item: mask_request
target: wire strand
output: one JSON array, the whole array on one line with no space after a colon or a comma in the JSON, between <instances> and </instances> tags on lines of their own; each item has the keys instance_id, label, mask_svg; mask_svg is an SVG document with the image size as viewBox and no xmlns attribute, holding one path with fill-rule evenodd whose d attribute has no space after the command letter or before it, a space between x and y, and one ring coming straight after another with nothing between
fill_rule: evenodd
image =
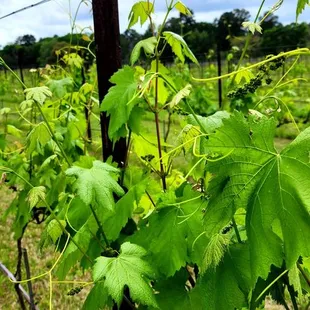
<instances>
[{"instance_id":1,"label":"wire strand","mask_svg":"<svg viewBox=\"0 0 310 310\"><path fill-rule=\"evenodd\" d=\"M40 5L51 1L52 0L43 0L41 1L40 1L31 5L25 7L18 10L12 12L8 14L1 17L0 16L0 20L1 20L8 17L16 14L26 10Z\"/></svg>"}]
</instances>

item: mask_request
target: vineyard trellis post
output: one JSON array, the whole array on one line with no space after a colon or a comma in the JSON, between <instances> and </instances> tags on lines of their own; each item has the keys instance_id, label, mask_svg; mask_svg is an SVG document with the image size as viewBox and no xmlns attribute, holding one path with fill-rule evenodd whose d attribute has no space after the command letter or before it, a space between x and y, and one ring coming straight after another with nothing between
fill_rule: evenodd
<instances>
[{"instance_id":1,"label":"vineyard trellis post","mask_svg":"<svg viewBox=\"0 0 310 310\"><path fill-rule=\"evenodd\" d=\"M109 81L110 77L121 67L121 59L120 36L119 24L118 1L116 0L93 0L92 3L94 23L94 29L96 53L96 59L98 79L99 102L101 103L104 97L112 85ZM124 137L114 144L114 148L112 142L108 136L109 117L105 112L101 112L100 116L102 143L102 151L103 159L105 160L112 155L114 161L117 162L120 167L122 167L126 161L127 149L126 140Z\"/></svg>"}]
</instances>

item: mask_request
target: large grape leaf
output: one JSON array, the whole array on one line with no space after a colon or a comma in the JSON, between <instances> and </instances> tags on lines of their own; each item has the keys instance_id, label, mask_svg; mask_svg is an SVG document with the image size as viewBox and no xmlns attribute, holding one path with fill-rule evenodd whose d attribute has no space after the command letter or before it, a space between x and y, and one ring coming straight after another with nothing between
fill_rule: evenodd
<instances>
[{"instance_id":1,"label":"large grape leaf","mask_svg":"<svg viewBox=\"0 0 310 310\"><path fill-rule=\"evenodd\" d=\"M56 274L60 280L64 279L72 267L83 258L84 255L87 251L91 240L96 233L98 229L96 222L93 216L90 216L85 222L85 223L78 231L73 238L75 242L70 241L70 242L63 254L57 268ZM78 244L78 248L76 244Z\"/></svg>"},{"instance_id":2,"label":"large grape leaf","mask_svg":"<svg viewBox=\"0 0 310 310\"><path fill-rule=\"evenodd\" d=\"M95 282L102 280L104 280L104 286L107 290L109 294L116 302L119 306L123 298L123 292L126 285L129 289L131 298L135 301L157 308L157 305L154 294L148 280L154 273L150 265L143 258L147 253L143 248L137 245L127 242L122 244L120 253L118 257L98 257L93 268L93 277Z\"/></svg>"},{"instance_id":3,"label":"large grape leaf","mask_svg":"<svg viewBox=\"0 0 310 310\"><path fill-rule=\"evenodd\" d=\"M111 117L109 125L108 133L110 138L116 140L120 137L118 131L126 124L129 119L131 111L138 99L133 99L136 94L138 88L138 84L135 75L135 69L128 66L123 66L125 67L119 70L111 77L110 82L117 85L112 86L102 102L101 106L101 110L107 112Z\"/></svg>"},{"instance_id":4,"label":"large grape leaf","mask_svg":"<svg viewBox=\"0 0 310 310\"><path fill-rule=\"evenodd\" d=\"M99 282L98 284L97 282L89 293L83 305L82 310L95 310L106 309L108 304L110 303L108 294L107 290L104 286L104 282Z\"/></svg>"},{"instance_id":5,"label":"large grape leaf","mask_svg":"<svg viewBox=\"0 0 310 310\"><path fill-rule=\"evenodd\" d=\"M274 148L273 141L275 126L275 120L250 116L248 122L241 113L236 113L228 119L223 119L223 126L217 129L216 133L210 136L205 144L208 148L208 152L214 156L222 156L234 151L222 161L208 163L207 168L214 176L209 185L208 190L210 199L205 217L206 235L211 236L220 232L231 220L237 208L246 208L246 231L250 246L250 258L252 273L252 285L254 285L258 277L267 278L271 263L280 267L284 258L287 268L291 268L300 256L310 256L310 250L310 192L309 188L310 172L309 154L310 150L310 127L302 133L294 141L280 153Z\"/></svg>"},{"instance_id":6,"label":"large grape leaf","mask_svg":"<svg viewBox=\"0 0 310 310\"><path fill-rule=\"evenodd\" d=\"M133 212L135 203L138 204L142 196L145 192L145 190L149 182L148 177L134 186L130 188L128 192L120 199L119 199L115 205L115 212L105 221L103 225L106 231L106 235L108 239L113 241L117 239L122 229L126 224L131 216Z\"/></svg>"},{"instance_id":7,"label":"large grape leaf","mask_svg":"<svg viewBox=\"0 0 310 310\"><path fill-rule=\"evenodd\" d=\"M189 277L188 271L184 268L179 271L172 277L156 282L154 288L158 293L156 297L160 310L172 310L185 309L189 310L202 309L201 304L201 298L196 298L197 294L190 294L187 289L185 285Z\"/></svg>"},{"instance_id":8,"label":"large grape leaf","mask_svg":"<svg viewBox=\"0 0 310 310\"><path fill-rule=\"evenodd\" d=\"M93 167L89 169L76 166L70 168L65 172L69 176L76 176L77 178L74 184L76 190L78 195L81 199L87 206L93 204L95 204L99 206L101 210L113 210L114 205L114 201L113 192L120 196L124 194L123 190L115 180L112 174L116 174L120 171L118 169L113 167L106 163L97 160L93 162Z\"/></svg>"},{"instance_id":9,"label":"large grape leaf","mask_svg":"<svg viewBox=\"0 0 310 310\"><path fill-rule=\"evenodd\" d=\"M305 9L306 5L309 5L310 3L310 1L308 0L298 0L297 4L296 13L296 20L297 20L299 16L303 11Z\"/></svg>"},{"instance_id":10,"label":"large grape leaf","mask_svg":"<svg viewBox=\"0 0 310 310\"><path fill-rule=\"evenodd\" d=\"M201 264L201 258L200 253L205 249L205 240L204 236L198 239L193 249L194 240L203 232L202 220L203 214L202 210L207 203L204 199L199 197L199 193L193 191L190 186L186 186L182 197L176 197L174 203L168 204L164 201L159 203L157 208L148 219L148 224L137 232L130 240L142 246L147 249L151 259L158 268L159 273L168 277L173 275L178 270L188 262L193 262Z\"/></svg>"},{"instance_id":11,"label":"large grape leaf","mask_svg":"<svg viewBox=\"0 0 310 310\"><path fill-rule=\"evenodd\" d=\"M228 310L241 309L247 305L247 298L250 291L251 273L251 269L249 255L249 248L247 244L237 244L230 247L221 264L216 268L210 268L204 275L200 275L195 288L191 293L190 296L192 300L200 299L201 303L200 309L217 310Z\"/></svg>"},{"instance_id":12,"label":"large grape leaf","mask_svg":"<svg viewBox=\"0 0 310 310\"><path fill-rule=\"evenodd\" d=\"M160 309L165 310L187 309L192 310L200 309L217 310L227 310L240 309L247 305L247 300L250 290L251 269L249 259L249 248L248 244L237 244L232 246L225 256L220 264L217 268L211 268L204 274L199 274L194 289L190 291L186 290L185 284L189 276L188 272L183 269L176 273L173 277L157 282L154 288L158 293L156 296Z\"/></svg>"}]
</instances>

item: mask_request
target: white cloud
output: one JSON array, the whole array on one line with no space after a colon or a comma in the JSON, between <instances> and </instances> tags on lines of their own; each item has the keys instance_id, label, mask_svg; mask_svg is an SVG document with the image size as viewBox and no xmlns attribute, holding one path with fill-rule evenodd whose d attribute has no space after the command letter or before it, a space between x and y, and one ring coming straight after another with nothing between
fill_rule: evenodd
<instances>
[{"instance_id":1,"label":"white cloud","mask_svg":"<svg viewBox=\"0 0 310 310\"><path fill-rule=\"evenodd\" d=\"M33 34L37 39L49 36L66 34L70 32L69 4L69 0L52 0L52 1L0 20L0 45L4 45L15 41L17 37L26 34ZM196 20L211 22L225 11L229 11L235 8L244 8L250 11L253 20L259 6L261 0L252 0L247 2L251 4L246 6L244 0L183 0L184 3L194 10ZM0 12L0 16L4 15L36 2L37 0L1 0ZM276 14L280 17L280 21L284 23L294 22L295 18L295 11L296 1L285 0L282 8ZM137 0L119 0L119 10L120 28L121 32L126 30L128 23L128 15L132 6ZM82 5L81 9L78 15L77 25L83 27L92 26L91 6ZM166 1L162 0L157 0L155 24L160 24L164 17ZM80 1L81 0L71 0L71 12L73 15ZM310 21L310 11L309 9L301 16L300 21ZM266 0L263 11L269 9L277 0ZM138 25L134 28L141 33L146 30L146 25L142 28ZM178 12L173 12L171 16L177 16Z\"/></svg>"}]
</instances>

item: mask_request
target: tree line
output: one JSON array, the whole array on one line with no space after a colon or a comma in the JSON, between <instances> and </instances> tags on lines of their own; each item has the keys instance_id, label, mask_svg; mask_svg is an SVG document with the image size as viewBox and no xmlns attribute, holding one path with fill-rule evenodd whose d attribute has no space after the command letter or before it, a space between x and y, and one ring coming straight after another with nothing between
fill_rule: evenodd
<instances>
[{"instance_id":1,"label":"tree line","mask_svg":"<svg viewBox=\"0 0 310 310\"><path fill-rule=\"evenodd\" d=\"M240 52L244 46L247 30L242 27L243 22L250 20L250 13L244 9L236 9L232 11L224 13L212 23L204 22L196 22L194 12L191 16L186 16L182 14L177 17L170 18L167 23L165 30L174 32L184 36L187 44L201 62L215 58L215 51L219 50L223 52L235 51ZM28 34L18 37L14 43L6 45L0 52L0 56L12 67L42 67L48 64L55 64L58 59L58 51L67 49L71 46L77 45L86 47L89 43L82 34L68 34L64 36L55 36L41 39L37 41L33 35ZM297 24L293 23L285 25L279 22L279 17L271 13L261 24L264 34L263 36L257 33L252 41L249 51L250 57L259 57L268 54L276 54L280 52L306 46L310 41L310 24L304 23ZM151 29L147 29L145 33L141 34L134 30L130 29L121 34L121 43L123 63L129 63L130 52L136 43L152 35ZM173 62L173 55L171 50L167 49L163 58L168 62ZM94 45L90 45L91 50Z\"/></svg>"}]
</instances>

